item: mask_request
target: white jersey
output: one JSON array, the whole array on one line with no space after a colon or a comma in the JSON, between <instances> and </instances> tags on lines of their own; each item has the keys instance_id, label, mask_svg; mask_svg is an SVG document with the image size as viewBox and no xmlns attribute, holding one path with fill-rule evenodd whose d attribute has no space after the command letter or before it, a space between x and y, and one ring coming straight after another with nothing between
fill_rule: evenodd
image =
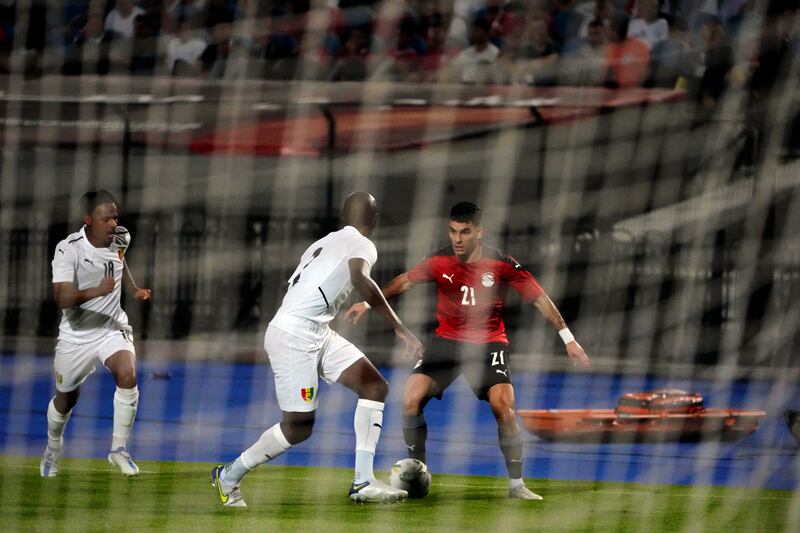
<instances>
[{"instance_id":1,"label":"white jersey","mask_svg":"<svg viewBox=\"0 0 800 533\"><path fill-rule=\"evenodd\" d=\"M105 29L114 32L124 39L131 39L134 35L134 22L137 16L147 14L142 8L135 6L127 17L122 16L115 8L111 10L106 17L104 25Z\"/></svg>"},{"instance_id":2,"label":"white jersey","mask_svg":"<svg viewBox=\"0 0 800 533\"><path fill-rule=\"evenodd\" d=\"M112 292L104 296L93 298L76 307L63 309L58 339L79 345L94 342L111 332L128 326L128 318L120 303L121 294L123 263L121 254L108 248L96 248L88 240L83 229L70 235L56 246L52 263L52 283L70 282L79 290L98 286L103 277L111 273L115 280L115 286Z\"/></svg>"},{"instance_id":3,"label":"white jersey","mask_svg":"<svg viewBox=\"0 0 800 533\"><path fill-rule=\"evenodd\" d=\"M284 329L291 328L297 324L299 320L312 322L320 326L327 326L347 299L353 287L350 276L349 260L355 258L364 259L372 267L377 260L377 252L373 243L352 226L346 226L340 230L333 232L312 244L303 254L299 264L288 281L288 289L280 308L270 323Z\"/></svg>"},{"instance_id":4,"label":"white jersey","mask_svg":"<svg viewBox=\"0 0 800 533\"><path fill-rule=\"evenodd\" d=\"M646 43L650 49L651 49L659 43L665 41L669 38L669 27L667 21L661 17L652 23L648 23L645 19L639 18L633 18L630 22L627 36L637 38Z\"/></svg>"}]
</instances>

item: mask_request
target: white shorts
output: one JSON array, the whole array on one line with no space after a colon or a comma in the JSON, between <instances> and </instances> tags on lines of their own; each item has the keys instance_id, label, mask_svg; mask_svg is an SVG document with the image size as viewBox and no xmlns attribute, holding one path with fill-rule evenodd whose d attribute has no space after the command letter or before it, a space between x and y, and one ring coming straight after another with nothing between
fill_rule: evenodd
<instances>
[{"instance_id":1,"label":"white shorts","mask_svg":"<svg viewBox=\"0 0 800 533\"><path fill-rule=\"evenodd\" d=\"M94 343L76 344L63 340L59 340L56 346L54 363L56 388L59 392L70 392L80 387L90 374L94 372L97 360L104 364L109 357L118 351L129 351L135 355L133 340L132 329L128 327L124 329L110 331L106 336Z\"/></svg>"},{"instance_id":2,"label":"white shorts","mask_svg":"<svg viewBox=\"0 0 800 533\"><path fill-rule=\"evenodd\" d=\"M264 344L274 375L277 399L282 412L314 412L318 406L318 380L320 376L328 383L336 382L343 371L365 355L351 343L326 326L317 330L293 328L291 332L270 323L265 333Z\"/></svg>"}]
</instances>

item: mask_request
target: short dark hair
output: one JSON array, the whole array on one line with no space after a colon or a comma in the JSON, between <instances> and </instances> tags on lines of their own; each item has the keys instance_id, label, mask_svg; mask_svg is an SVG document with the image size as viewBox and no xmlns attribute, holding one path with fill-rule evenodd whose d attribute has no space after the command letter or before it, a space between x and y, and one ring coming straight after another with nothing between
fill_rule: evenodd
<instances>
[{"instance_id":1,"label":"short dark hair","mask_svg":"<svg viewBox=\"0 0 800 533\"><path fill-rule=\"evenodd\" d=\"M476 204L469 202L461 202L454 205L451 209L449 219L461 223L472 223L477 226L480 226L481 222L482 211Z\"/></svg>"},{"instance_id":2,"label":"short dark hair","mask_svg":"<svg viewBox=\"0 0 800 533\"><path fill-rule=\"evenodd\" d=\"M89 191L82 196L80 200L80 205L82 216L90 215L99 204L112 203L118 205L116 199L109 191L101 189L96 191Z\"/></svg>"}]
</instances>

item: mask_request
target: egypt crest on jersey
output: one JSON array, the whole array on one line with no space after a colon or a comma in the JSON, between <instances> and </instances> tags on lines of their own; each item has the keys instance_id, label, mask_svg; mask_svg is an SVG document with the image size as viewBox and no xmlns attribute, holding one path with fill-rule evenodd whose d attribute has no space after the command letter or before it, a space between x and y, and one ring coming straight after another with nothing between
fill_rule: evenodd
<instances>
[{"instance_id":1,"label":"egypt crest on jersey","mask_svg":"<svg viewBox=\"0 0 800 533\"><path fill-rule=\"evenodd\" d=\"M442 338L463 342L484 343L508 343L503 316L503 310L509 288L516 290L525 301L533 302L543 294L543 290L531 273L510 256L493 247L483 245L482 256L474 262L465 262L455 255L450 245L440 249L409 270L408 277L412 283L428 281L435 282L437 286L437 317L439 324L435 333Z\"/></svg>"}]
</instances>

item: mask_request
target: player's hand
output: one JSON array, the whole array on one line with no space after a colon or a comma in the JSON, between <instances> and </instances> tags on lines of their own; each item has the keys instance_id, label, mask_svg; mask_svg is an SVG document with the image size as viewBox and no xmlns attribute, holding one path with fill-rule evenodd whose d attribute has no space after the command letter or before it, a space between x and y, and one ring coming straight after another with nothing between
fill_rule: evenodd
<instances>
[{"instance_id":1,"label":"player's hand","mask_svg":"<svg viewBox=\"0 0 800 533\"><path fill-rule=\"evenodd\" d=\"M566 346L567 356L572 360L573 366L580 366L583 368L590 368L590 361L588 356L577 341L571 341Z\"/></svg>"},{"instance_id":2,"label":"player's hand","mask_svg":"<svg viewBox=\"0 0 800 533\"><path fill-rule=\"evenodd\" d=\"M96 288L97 292L97 296L103 296L109 294L114 290L115 284L115 280L113 276L106 276L102 278L100 284Z\"/></svg>"},{"instance_id":3,"label":"player's hand","mask_svg":"<svg viewBox=\"0 0 800 533\"><path fill-rule=\"evenodd\" d=\"M354 325L358 323L361 318L368 310L365 302L359 302L352 305L348 310L345 315L345 319L349 321Z\"/></svg>"},{"instance_id":4,"label":"player's hand","mask_svg":"<svg viewBox=\"0 0 800 533\"><path fill-rule=\"evenodd\" d=\"M423 351L423 347L422 344L413 333L404 326L395 330L396 335L401 338L405 344L404 357L414 359L421 359Z\"/></svg>"},{"instance_id":5,"label":"player's hand","mask_svg":"<svg viewBox=\"0 0 800 533\"><path fill-rule=\"evenodd\" d=\"M140 288L135 290L134 297L138 300L143 301L147 301L151 299L152 295L151 289L145 288Z\"/></svg>"}]
</instances>

